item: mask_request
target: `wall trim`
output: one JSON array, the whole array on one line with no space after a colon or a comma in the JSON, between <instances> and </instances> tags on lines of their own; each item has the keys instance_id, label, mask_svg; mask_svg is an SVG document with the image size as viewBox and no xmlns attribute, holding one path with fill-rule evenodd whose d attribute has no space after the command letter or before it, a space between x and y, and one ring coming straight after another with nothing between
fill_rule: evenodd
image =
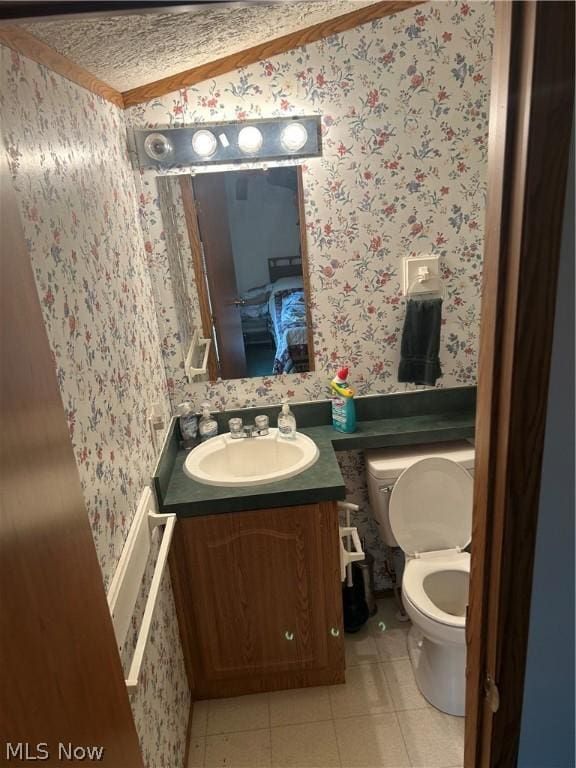
<instances>
[{"instance_id":1,"label":"wall trim","mask_svg":"<svg viewBox=\"0 0 576 768\"><path fill-rule=\"evenodd\" d=\"M355 27L411 8L421 4L425 0L383 0L380 2L333 18L207 63L135 88L122 92L125 107L133 106L232 71L258 62Z\"/></svg>"},{"instance_id":2,"label":"wall trim","mask_svg":"<svg viewBox=\"0 0 576 768\"><path fill-rule=\"evenodd\" d=\"M124 103L122 94L67 57L63 55L24 29L14 24L0 24L0 43L44 66L58 74L123 109Z\"/></svg>"}]
</instances>

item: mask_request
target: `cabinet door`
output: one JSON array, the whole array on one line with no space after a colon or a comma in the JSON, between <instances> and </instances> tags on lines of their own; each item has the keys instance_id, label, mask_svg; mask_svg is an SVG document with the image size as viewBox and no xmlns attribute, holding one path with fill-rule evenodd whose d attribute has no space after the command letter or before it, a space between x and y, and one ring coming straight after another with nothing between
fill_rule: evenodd
<instances>
[{"instance_id":1,"label":"cabinet door","mask_svg":"<svg viewBox=\"0 0 576 768\"><path fill-rule=\"evenodd\" d=\"M182 527L193 613L192 620L200 657L200 677L216 680L287 671L326 667L329 660L328 647L330 628L326 605L322 512L318 505L303 506L227 514L184 520Z\"/></svg>"}]
</instances>

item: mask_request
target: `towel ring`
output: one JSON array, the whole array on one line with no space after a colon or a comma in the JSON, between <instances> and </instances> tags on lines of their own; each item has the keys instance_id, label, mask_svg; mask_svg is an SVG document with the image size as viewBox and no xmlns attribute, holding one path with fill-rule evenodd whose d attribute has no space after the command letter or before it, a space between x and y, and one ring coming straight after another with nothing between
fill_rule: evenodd
<instances>
[{"instance_id":1,"label":"towel ring","mask_svg":"<svg viewBox=\"0 0 576 768\"><path fill-rule=\"evenodd\" d=\"M406 293L407 298L416 298L419 296L427 295L431 293L439 293L443 301L446 297L446 290L445 285L439 275L432 274L432 275L425 277L420 276L415 279L410 284ZM417 284L422 285L428 283L433 280L437 281L439 287L435 288L432 288L417 292L416 294L412 294L413 289Z\"/></svg>"}]
</instances>

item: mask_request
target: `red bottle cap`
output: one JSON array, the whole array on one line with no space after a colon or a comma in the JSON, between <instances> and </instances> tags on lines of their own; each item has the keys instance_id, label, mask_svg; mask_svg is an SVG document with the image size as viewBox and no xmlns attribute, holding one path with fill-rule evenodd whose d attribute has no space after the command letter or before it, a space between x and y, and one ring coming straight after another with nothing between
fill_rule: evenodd
<instances>
[{"instance_id":1,"label":"red bottle cap","mask_svg":"<svg viewBox=\"0 0 576 768\"><path fill-rule=\"evenodd\" d=\"M349 370L348 367L343 367L338 371L337 375L337 379L341 382L343 383L347 381L348 374Z\"/></svg>"}]
</instances>

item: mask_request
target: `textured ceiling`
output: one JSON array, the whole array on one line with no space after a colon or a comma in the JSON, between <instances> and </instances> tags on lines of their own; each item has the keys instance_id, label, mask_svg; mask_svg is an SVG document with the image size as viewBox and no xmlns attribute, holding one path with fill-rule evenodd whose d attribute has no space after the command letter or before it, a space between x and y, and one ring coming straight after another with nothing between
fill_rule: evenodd
<instances>
[{"instance_id":1,"label":"textured ceiling","mask_svg":"<svg viewBox=\"0 0 576 768\"><path fill-rule=\"evenodd\" d=\"M202 8L191 12L134 14L64 19L23 24L24 28L117 90L124 91L166 77L326 20L375 3L378 0L285 0L281 2L242 6Z\"/></svg>"}]
</instances>

